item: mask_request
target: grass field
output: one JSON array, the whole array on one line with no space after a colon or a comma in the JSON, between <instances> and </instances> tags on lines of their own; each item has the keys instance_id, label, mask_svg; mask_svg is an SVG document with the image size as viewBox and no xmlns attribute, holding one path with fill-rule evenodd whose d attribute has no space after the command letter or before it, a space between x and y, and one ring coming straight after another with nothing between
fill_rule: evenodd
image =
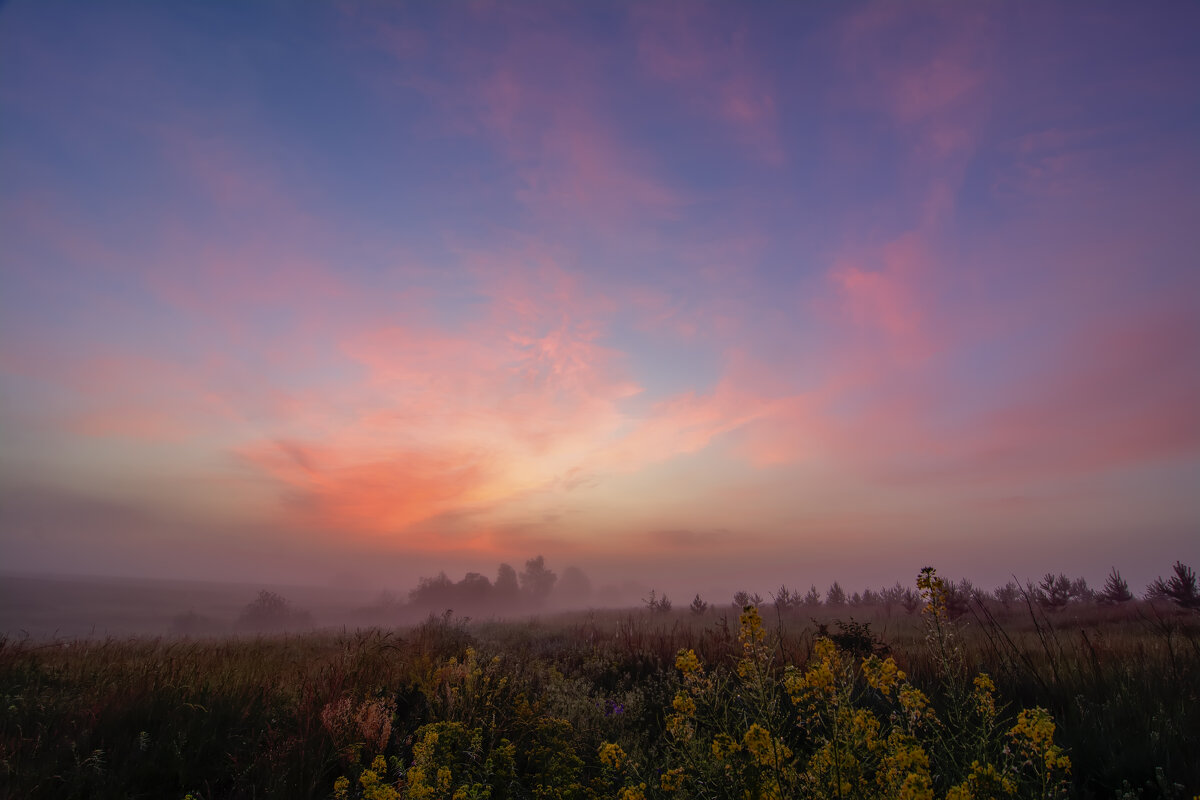
<instances>
[{"instance_id":1,"label":"grass field","mask_svg":"<svg viewBox=\"0 0 1200 800\"><path fill-rule=\"evenodd\" d=\"M97 798L525 797L1189 797L1200 793L1200 613L1135 600L1114 608L1078 603L1050 613L1032 604L977 604L961 618L899 608L741 610L595 611L520 621L462 621L446 615L410 627L253 638L0 641L0 795L15 798ZM908 679L888 676L889 656ZM989 780L982 766L995 762L998 773ZM1021 711L1041 707L1050 718ZM912 710L925 697L929 711Z\"/></svg>"}]
</instances>

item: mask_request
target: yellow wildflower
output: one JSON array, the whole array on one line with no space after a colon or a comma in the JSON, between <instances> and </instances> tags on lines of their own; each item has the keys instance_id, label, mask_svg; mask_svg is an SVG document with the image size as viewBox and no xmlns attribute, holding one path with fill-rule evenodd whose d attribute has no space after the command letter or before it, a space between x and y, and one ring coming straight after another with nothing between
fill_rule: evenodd
<instances>
[{"instance_id":1,"label":"yellow wildflower","mask_svg":"<svg viewBox=\"0 0 1200 800\"><path fill-rule=\"evenodd\" d=\"M679 652L675 661L675 667L683 673L685 677L697 673L702 673L703 669L701 664L697 656L693 650L687 649Z\"/></svg>"},{"instance_id":2,"label":"yellow wildflower","mask_svg":"<svg viewBox=\"0 0 1200 800\"><path fill-rule=\"evenodd\" d=\"M669 792L679 791L683 786L685 778L684 770L681 768L674 768L662 774L660 778L660 786L662 790Z\"/></svg>"},{"instance_id":3,"label":"yellow wildflower","mask_svg":"<svg viewBox=\"0 0 1200 800\"><path fill-rule=\"evenodd\" d=\"M989 717L994 716L996 712L994 693L996 687L990 677L985 673L979 673L974 679L974 696L976 708L981 715Z\"/></svg>"},{"instance_id":4,"label":"yellow wildflower","mask_svg":"<svg viewBox=\"0 0 1200 800\"><path fill-rule=\"evenodd\" d=\"M977 760L972 762L971 771L968 775L966 780L948 790L947 799L956 798L960 800L970 800L974 798L998 798L1014 795L1017 787L1012 780L1005 776L992 764L982 764Z\"/></svg>"},{"instance_id":5,"label":"yellow wildflower","mask_svg":"<svg viewBox=\"0 0 1200 800\"><path fill-rule=\"evenodd\" d=\"M948 598L949 592L944 580L936 575L936 571L931 567L924 567L917 579L917 584L921 597L926 602L925 612L937 617L948 617Z\"/></svg>"},{"instance_id":6,"label":"yellow wildflower","mask_svg":"<svg viewBox=\"0 0 1200 800\"><path fill-rule=\"evenodd\" d=\"M898 697L901 707L907 714L911 722L915 722L927 716L931 717L932 713L929 709L929 701L925 694L910 684L903 684L900 689Z\"/></svg>"},{"instance_id":7,"label":"yellow wildflower","mask_svg":"<svg viewBox=\"0 0 1200 800\"><path fill-rule=\"evenodd\" d=\"M744 735L743 740L746 748L754 757L759 764L766 764L772 760L773 754L770 733L758 723L753 723Z\"/></svg>"},{"instance_id":8,"label":"yellow wildflower","mask_svg":"<svg viewBox=\"0 0 1200 800\"><path fill-rule=\"evenodd\" d=\"M886 696L890 696L898 683L906 679L905 673L899 669L895 661L890 657L884 660L872 655L862 663L862 669L868 685L880 691Z\"/></svg>"},{"instance_id":9,"label":"yellow wildflower","mask_svg":"<svg viewBox=\"0 0 1200 800\"><path fill-rule=\"evenodd\" d=\"M646 783L641 783L635 787L626 787L621 790L618 796L618 800L646 800L645 795Z\"/></svg>"},{"instance_id":10,"label":"yellow wildflower","mask_svg":"<svg viewBox=\"0 0 1200 800\"><path fill-rule=\"evenodd\" d=\"M719 760L723 760L741 750L741 745L735 741L732 737L725 733L720 733L715 736L711 745L711 749L713 756Z\"/></svg>"},{"instance_id":11,"label":"yellow wildflower","mask_svg":"<svg viewBox=\"0 0 1200 800\"><path fill-rule=\"evenodd\" d=\"M599 749L599 756L601 763L615 770L619 770L623 765L626 755L622 748L618 744L612 743L603 743Z\"/></svg>"},{"instance_id":12,"label":"yellow wildflower","mask_svg":"<svg viewBox=\"0 0 1200 800\"><path fill-rule=\"evenodd\" d=\"M1026 739L1035 746L1040 748L1052 742L1055 729L1055 725L1051 716L1045 709L1038 707L1031 709L1025 709L1018 715L1017 722L1010 731L1010 736Z\"/></svg>"},{"instance_id":13,"label":"yellow wildflower","mask_svg":"<svg viewBox=\"0 0 1200 800\"><path fill-rule=\"evenodd\" d=\"M1025 709L1018 715L1017 722L1009 732L1017 746L1027 754L1043 762L1048 772L1062 771L1069 772L1071 768L1071 762L1061 747L1053 744L1055 725L1049 712L1042 708L1036 707L1032 709Z\"/></svg>"},{"instance_id":14,"label":"yellow wildflower","mask_svg":"<svg viewBox=\"0 0 1200 800\"><path fill-rule=\"evenodd\" d=\"M739 632L739 641L748 646L765 641L765 632L757 606L746 606L739 618L740 627Z\"/></svg>"},{"instance_id":15,"label":"yellow wildflower","mask_svg":"<svg viewBox=\"0 0 1200 800\"><path fill-rule=\"evenodd\" d=\"M697 707L695 701L691 696L681 690L676 695L672 703L674 710L681 715L689 718L695 715Z\"/></svg>"}]
</instances>

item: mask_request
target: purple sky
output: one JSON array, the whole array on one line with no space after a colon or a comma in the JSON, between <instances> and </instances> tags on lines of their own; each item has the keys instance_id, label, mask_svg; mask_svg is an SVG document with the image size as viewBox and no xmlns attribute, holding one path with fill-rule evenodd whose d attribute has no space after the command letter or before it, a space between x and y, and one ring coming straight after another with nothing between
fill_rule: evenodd
<instances>
[{"instance_id":1,"label":"purple sky","mask_svg":"<svg viewBox=\"0 0 1200 800\"><path fill-rule=\"evenodd\" d=\"M0 8L0 560L5 570L404 584L435 569L484 571L534 555L671 587L908 581L924 563L989 584L1060 569L1097 581L1115 564L1137 585L1200 553L1200 12L1196 3L837 3L16 3Z\"/></svg>"}]
</instances>

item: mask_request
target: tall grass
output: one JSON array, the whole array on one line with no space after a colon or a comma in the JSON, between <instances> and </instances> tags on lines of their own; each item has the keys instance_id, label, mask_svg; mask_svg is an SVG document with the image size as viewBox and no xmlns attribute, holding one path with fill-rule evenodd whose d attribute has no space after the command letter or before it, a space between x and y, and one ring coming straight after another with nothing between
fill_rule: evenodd
<instances>
[{"instance_id":1,"label":"tall grass","mask_svg":"<svg viewBox=\"0 0 1200 800\"><path fill-rule=\"evenodd\" d=\"M18 798L194 797L199 798L329 798L339 777L365 775L375 754L384 757L386 785L395 786L431 748L430 731L446 739L483 730L477 757L491 764L494 797L611 796L611 768L598 755L606 742L648 765L661 758L673 700L682 683L674 662L680 650L692 650L709 669L733 671L743 654L735 608L705 612L584 612L540 620L469 623L442 616L410 628L249 639L191 640L145 639L35 643L0 639L0 796ZM1142 602L1118 607L1074 606L1052 613L1022 602L1010 609L980 602L956 624L964 669L990 673L1010 721L1021 707L1048 708L1073 765L1070 792L1073 797L1192 797L1200 787L1200 614ZM870 608L781 612L762 608L773 669L806 666L821 630L867 646L885 644L901 669L938 704L946 702L937 654L930 650L919 614ZM336 719L364 721L386 708L387 740L373 748L367 735Z\"/></svg>"}]
</instances>

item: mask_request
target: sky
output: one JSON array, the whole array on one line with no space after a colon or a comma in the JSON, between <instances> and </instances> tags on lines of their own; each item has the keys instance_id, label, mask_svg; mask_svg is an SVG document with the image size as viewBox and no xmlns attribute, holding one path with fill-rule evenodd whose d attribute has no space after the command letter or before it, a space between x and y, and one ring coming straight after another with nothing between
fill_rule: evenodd
<instances>
[{"instance_id":1,"label":"sky","mask_svg":"<svg viewBox=\"0 0 1200 800\"><path fill-rule=\"evenodd\" d=\"M0 561L8 571L400 586L443 568L453 575L544 554L551 568L579 564L603 581L626 577L666 589L909 583L924 564L989 585L1059 570L1097 582L1115 565L1137 586L1200 554L1200 14L1196 3L308 3L12 2L0 6Z\"/></svg>"}]
</instances>

